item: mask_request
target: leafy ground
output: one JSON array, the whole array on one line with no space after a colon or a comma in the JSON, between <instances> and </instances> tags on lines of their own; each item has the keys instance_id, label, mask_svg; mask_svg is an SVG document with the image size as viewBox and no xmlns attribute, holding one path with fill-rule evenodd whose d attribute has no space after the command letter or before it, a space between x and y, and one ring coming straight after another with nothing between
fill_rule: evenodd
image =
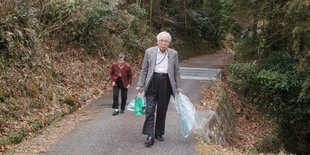
<instances>
[{"instance_id":1,"label":"leafy ground","mask_svg":"<svg viewBox=\"0 0 310 155\"><path fill-rule=\"evenodd\" d=\"M67 114L72 113L77 109L81 108L89 104L92 100L97 98L112 89L109 76L110 70L110 65L117 59L113 56L105 57L93 57L86 55L82 48L78 49L70 48L61 52L48 52L49 47L45 47L46 53L41 62L48 62L56 76L50 81L46 79L45 73L41 73L41 75L36 75L39 71L47 71L43 69L35 71L26 68L21 71L19 71L17 67L12 67L11 70L17 70L15 71L8 71L5 73L10 73L11 79L7 79L7 84L1 89L10 89L11 87L10 83L15 86L15 81L22 81L27 87L27 79L34 77L40 86L34 87L33 92L37 93L41 102L46 102L46 104L35 111L29 111L31 105L27 105L32 102L27 98L20 100L18 105L22 105L27 108L15 107L9 110L19 116L18 119L7 119L7 121L3 123L0 132L0 154L15 145L9 141L13 141L17 143L21 142L25 138L29 138L36 134L36 132L41 130L46 127L61 119ZM137 62L131 61L132 69L134 74L134 78L136 78L139 71L138 67L141 63ZM69 106L65 104L66 100L66 93L73 97L74 106ZM44 100L43 96L52 90L56 90L52 94L50 99ZM23 90L16 91L17 96L23 96ZM60 129L63 131L71 130L71 127L67 127ZM78 121L74 119L73 122Z\"/></svg>"},{"instance_id":2,"label":"leafy ground","mask_svg":"<svg viewBox=\"0 0 310 155\"><path fill-rule=\"evenodd\" d=\"M76 112L70 115L66 115L63 119L57 122L52 123L51 125L45 128L40 131L35 135L29 137L21 143L14 146L12 146L5 152L8 154L37 154L47 152L49 148L49 146L55 143L67 134L74 130L78 124L79 122L87 120L92 119L91 113L92 114L93 114L97 112L97 111L80 109Z\"/></svg>"},{"instance_id":3,"label":"leafy ground","mask_svg":"<svg viewBox=\"0 0 310 155\"><path fill-rule=\"evenodd\" d=\"M200 142L197 148L202 152L214 152L214 154L251 154L255 154L259 152L258 150L263 150L265 146L264 141L272 135L274 128L274 123L264 117L260 112L256 110L254 106L243 101L235 92L230 86L230 85L226 78L227 76L227 68L224 68L223 73L223 79L221 82L220 80L214 81L213 85L208 89L206 89L203 97L201 101L201 105L197 108L202 109L209 109L216 110L214 109L219 103L218 96L221 91L226 90L229 96L229 100L234 103L234 107L236 127L236 132L234 137L227 137L226 142L219 145L212 144L208 144L203 138L199 138Z\"/></svg>"}]
</instances>

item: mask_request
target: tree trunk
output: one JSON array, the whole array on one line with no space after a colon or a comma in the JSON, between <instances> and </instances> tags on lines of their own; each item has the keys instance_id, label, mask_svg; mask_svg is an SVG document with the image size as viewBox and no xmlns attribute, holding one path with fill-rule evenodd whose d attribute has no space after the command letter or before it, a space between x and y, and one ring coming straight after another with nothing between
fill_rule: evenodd
<instances>
[{"instance_id":1,"label":"tree trunk","mask_svg":"<svg viewBox=\"0 0 310 155\"><path fill-rule=\"evenodd\" d=\"M150 25L151 27L152 19L152 15L153 9L152 11L153 7L153 0L150 0L150 8L149 6L150 10L150 14L149 12L150 16Z\"/></svg>"},{"instance_id":2,"label":"tree trunk","mask_svg":"<svg viewBox=\"0 0 310 155\"><path fill-rule=\"evenodd\" d=\"M160 12L160 0L155 0L153 7L153 12L158 13Z\"/></svg>"},{"instance_id":3,"label":"tree trunk","mask_svg":"<svg viewBox=\"0 0 310 155\"><path fill-rule=\"evenodd\" d=\"M141 0L136 0L136 3L139 7L141 4Z\"/></svg>"}]
</instances>

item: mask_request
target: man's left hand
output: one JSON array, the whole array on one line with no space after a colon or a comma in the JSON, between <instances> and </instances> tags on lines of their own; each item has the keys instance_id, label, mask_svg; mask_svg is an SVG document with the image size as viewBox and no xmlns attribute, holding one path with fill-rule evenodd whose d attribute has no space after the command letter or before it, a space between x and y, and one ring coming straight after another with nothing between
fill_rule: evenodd
<instances>
[{"instance_id":1,"label":"man's left hand","mask_svg":"<svg viewBox=\"0 0 310 155\"><path fill-rule=\"evenodd\" d=\"M181 88L177 88L177 92L180 93L182 92L182 89Z\"/></svg>"},{"instance_id":2,"label":"man's left hand","mask_svg":"<svg viewBox=\"0 0 310 155\"><path fill-rule=\"evenodd\" d=\"M130 88L131 85L127 85L127 89Z\"/></svg>"}]
</instances>

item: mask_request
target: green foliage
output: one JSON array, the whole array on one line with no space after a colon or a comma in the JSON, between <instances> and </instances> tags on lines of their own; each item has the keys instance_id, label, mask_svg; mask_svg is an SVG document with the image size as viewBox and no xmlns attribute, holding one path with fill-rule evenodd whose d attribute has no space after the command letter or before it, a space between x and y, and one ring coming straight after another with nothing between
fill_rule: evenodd
<instances>
[{"instance_id":1,"label":"green foliage","mask_svg":"<svg viewBox=\"0 0 310 155\"><path fill-rule=\"evenodd\" d=\"M59 41L63 44L68 44L82 45L87 47L89 53L94 54L110 55L119 50L123 50L124 46L128 48L125 50L132 50L132 47L136 48L140 51L148 47L144 45L144 41L137 36L141 34L147 35L149 32L148 27L139 19L146 16L146 11L132 4L128 9L131 14L126 11L117 10L117 1L102 0L82 1L70 1L70 2L59 0L61 1L52 1L47 7L46 11L40 17L46 25L46 31L41 35L47 35L54 38L65 38ZM98 49L100 50L93 50Z\"/></svg>"},{"instance_id":2,"label":"green foliage","mask_svg":"<svg viewBox=\"0 0 310 155\"><path fill-rule=\"evenodd\" d=\"M239 61L240 62L248 61L249 59L252 60L258 59L260 55L258 55L259 50L257 49L256 49L258 42L258 40L253 38L254 39L242 38L244 39L239 39L235 47L237 51L241 51L243 52L238 52L234 55L234 59Z\"/></svg>"},{"instance_id":3,"label":"green foliage","mask_svg":"<svg viewBox=\"0 0 310 155\"><path fill-rule=\"evenodd\" d=\"M227 33L231 33L238 34L238 27L234 19L230 16L233 6L231 1L216 0L200 1L188 0L190 1L160 1L160 10L152 12L155 18L152 20L154 25L161 31L164 30L171 32L173 36L180 35L182 39L185 38L191 38L191 40L195 40L195 43L207 41L207 43L214 48L218 48L221 47L221 41L223 40Z\"/></svg>"},{"instance_id":4,"label":"green foliage","mask_svg":"<svg viewBox=\"0 0 310 155\"><path fill-rule=\"evenodd\" d=\"M250 90L255 88L256 82L255 76L258 70L258 69L257 65L253 64L245 64L237 63L229 66L230 72L229 80L235 89L237 89L237 91L243 94L247 94L249 91Z\"/></svg>"},{"instance_id":5,"label":"green foliage","mask_svg":"<svg viewBox=\"0 0 310 155\"><path fill-rule=\"evenodd\" d=\"M7 116L9 118L15 119L17 120L21 118L24 114L25 113L25 109L23 109L23 108L20 101L19 101L14 98L6 98L4 102L5 103L0 102L1 111L0 112Z\"/></svg>"},{"instance_id":6,"label":"green foliage","mask_svg":"<svg viewBox=\"0 0 310 155\"><path fill-rule=\"evenodd\" d=\"M289 90L289 79L286 74L282 74L276 71L264 70L264 69L260 71L257 76L258 80L262 84L268 89L270 89L276 92L287 91Z\"/></svg>"},{"instance_id":7,"label":"green foliage","mask_svg":"<svg viewBox=\"0 0 310 155\"><path fill-rule=\"evenodd\" d=\"M178 39L172 43L172 46L178 51L179 55L179 59L180 61L188 59L193 57L198 56L205 54L213 53L212 45L210 45L207 41L195 42L197 41L190 39L192 38L184 38L181 40ZM196 46L193 46L194 45Z\"/></svg>"},{"instance_id":8,"label":"green foliage","mask_svg":"<svg viewBox=\"0 0 310 155\"><path fill-rule=\"evenodd\" d=\"M206 40L212 41L212 44L216 43L218 44L221 39L222 41L224 36L221 34L226 32L225 31L224 26L229 23L225 23L223 19L224 15L222 11L224 8L225 1L215 0L204 0L203 2L203 6L202 10L209 21L208 23L204 23L204 26L210 28L203 28L208 31L201 33L206 36L202 38L209 38Z\"/></svg>"},{"instance_id":9,"label":"green foliage","mask_svg":"<svg viewBox=\"0 0 310 155\"><path fill-rule=\"evenodd\" d=\"M207 13L205 13L205 10L199 11L197 12L193 10L191 10L188 12L189 16L188 19L189 21L187 33L192 34L194 38L202 38L210 41L214 41L216 42L218 40L214 40L212 39L216 39L218 34L217 34L219 30L219 26L218 28L215 23L212 22Z\"/></svg>"},{"instance_id":10,"label":"green foliage","mask_svg":"<svg viewBox=\"0 0 310 155\"><path fill-rule=\"evenodd\" d=\"M12 131L8 136L9 139L11 143L15 144L20 143L23 139L23 138L27 136L27 129L25 128L22 128L18 129L16 131Z\"/></svg>"},{"instance_id":11,"label":"green foliage","mask_svg":"<svg viewBox=\"0 0 310 155\"><path fill-rule=\"evenodd\" d=\"M65 103L70 106L74 106L75 104L75 98L72 96L68 94L68 95L65 96L64 103Z\"/></svg>"},{"instance_id":12,"label":"green foliage","mask_svg":"<svg viewBox=\"0 0 310 155\"><path fill-rule=\"evenodd\" d=\"M151 42L148 38L141 37L151 35L151 30L141 18L146 17L146 11L136 5L132 5L128 8L129 14L127 11L117 10L118 1L100 0L74 1L58 0L47 2L44 6L32 5L28 1L22 2L16 2L17 7L8 15L0 18L0 44L1 56L4 60L4 62L13 60L32 62L38 53L36 49L41 47L42 40L47 38L52 39L59 43L56 45L62 48L73 44L79 46L87 46L87 53L106 55L112 54L116 51L131 50L140 52L150 46ZM5 64L11 64L8 62Z\"/></svg>"},{"instance_id":13,"label":"green foliage","mask_svg":"<svg viewBox=\"0 0 310 155\"><path fill-rule=\"evenodd\" d=\"M10 140L6 137L0 137L0 146L5 146L9 144L10 144Z\"/></svg>"},{"instance_id":14,"label":"green foliage","mask_svg":"<svg viewBox=\"0 0 310 155\"><path fill-rule=\"evenodd\" d=\"M269 64L270 65L265 64L259 67L257 65L249 64L239 64L241 63L234 64L229 67L231 73L229 79L233 87L249 101L255 105L267 115L274 119L279 126L279 135L287 138L283 140L283 144L291 151L295 152L302 151L297 149L291 150L293 144L302 145L306 145L298 141L297 137L301 135L306 137L310 128L309 116L310 112L309 100L299 97L302 87L304 76L297 73L296 68L298 63L295 59L295 64L290 63L280 66ZM285 62L294 62L291 57L287 61L284 57L288 55L283 53L283 57L269 58L267 60L281 59ZM292 71L287 69L295 66ZM292 140L296 140L293 143Z\"/></svg>"},{"instance_id":15,"label":"green foliage","mask_svg":"<svg viewBox=\"0 0 310 155\"><path fill-rule=\"evenodd\" d=\"M258 142L257 146L258 152L266 152L276 154L279 152L279 148L281 148L281 141L278 136L276 132L273 132L273 133L264 138L262 141Z\"/></svg>"},{"instance_id":16,"label":"green foliage","mask_svg":"<svg viewBox=\"0 0 310 155\"><path fill-rule=\"evenodd\" d=\"M50 125L54 120L55 122L55 120L57 116L58 115L54 115L53 113L49 113L45 115L44 120L44 125L46 126Z\"/></svg>"},{"instance_id":17,"label":"green foliage","mask_svg":"<svg viewBox=\"0 0 310 155\"><path fill-rule=\"evenodd\" d=\"M209 139L205 137L202 137L204 143L209 144L207 145L211 144L209 141Z\"/></svg>"},{"instance_id":18,"label":"green foliage","mask_svg":"<svg viewBox=\"0 0 310 155\"><path fill-rule=\"evenodd\" d=\"M59 0L61 1L53 1L47 6L47 10L41 17L42 21L46 24L47 28L52 27L50 31L44 32L55 38L61 36L66 39L62 40L66 43L70 43L73 42L74 44L79 45L84 44L93 47L97 46L99 42L97 41L101 41L100 37L106 37L108 31L112 31L108 24L110 22L116 19L115 15L117 14L116 3L114 2L110 2L106 0L102 1L65 1ZM56 23L60 23L53 29ZM90 7L91 4L94 7Z\"/></svg>"},{"instance_id":19,"label":"green foliage","mask_svg":"<svg viewBox=\"0 0 310 155\"><path fill-rule=\"evenodd\" d=\"M131 4L127 9L129 13L133 15L139 19L145 18L147 15L147 14L146 10L143 9L136 4Z\"/></svg>"},{"instance_id":20,"label":"green foliage","mask_svg":"<svg viewBox=\"0 0 310 155\"><path fill-rule=\"evenodd\" d=\"M1 56L3 60L8 61L12 60L27 61L31 61L35 54L31 48L35 48L35 44L38 42L37 35L38 25L38 21L34 16L40 11L36 8L32 7L25 7L27 4L27 2L23 2L18 4L13 13L5 17L0 17L0 46Z\"/></svg>"},{"instance_id":21,"label":"green foliage","mask_svg":"<svg viewBox=\"0 0 310 155\"><path fill-rule=\"evenodd\" d=\"M103 58L99 65L106 64L105 60L120 52L125 52L128 56L128 61L139 58L146 48L150 47L155 39L151 27L147 26L145 19L148 12L136 5L130 5L127 10L119 10L118 1L102 0L55 0L41 1L39 3L28 0L24 1L16 0L4 0L0 2L1 7L0 14L0 107L0 111L1 149L9 141L19 142L23 135L18 132L10 133L10 129L19 125L24 121L38 116L45 117L37 121L27 123L27 128L31 129L31 132L35 132L40 128L48 125L56 119L61 117L63 113L53 113L45 116L39 115L47 109L51 109L62 110L67 113L76 111L80 107L77 100L71 96L64 96L69 82L65 80L55 58L66 58L61 56L67 48L75 48L79 52L86 57L92 56L96 60ZM69 91L75 93L81 88L77 89L71 87ZM68 105L60 105L58 98L66 98L60 101ZM90 81L85 84L81 84L81 86L89 87ZM106 80L107 77L96 77L94 78ZM82 74L86 72L83 68L78 74ZM87 100L90 96L84 97L80 100ZM2 138L10 134L10 138Z\"/></svg>"},{"instance_id":22,"label":"green foliage","mask_svg":"<svg viewBox=\"0 0 310 155\"><path fill-rule=\"evenodd\" d=\"M286 150L295 153L299 153L308 154L310 146L310 105L309 107L310 99L309 87L310 67L309 55L310 47L310 33L309 20L310 14L309 10L310 6L308 0L300 0L294 1L284 0L280 1L274 0L252 1L241 0L232 2L236 8L234 14L244 29L236 48L237 52L235 57L238 62L257 62L258 70L249 76L250 81L242 78L243 73L238 71L235 66L230 68L233 75L238 74L238 76L231 76L231 81L235 88L241 92L245 97L277 122L277 134ZM238 89L236 83L242 83ZM250 88L244 88L248 84Z\"/></svg>"},{"instance_id":23,"label":"green foliage","mask_svg":"<svg viewBox=\"0 0 310 155\"><path fill-rule=\"evenodd\" d=\"M37 121L33 121L32 123L31 121L31 131L34 132L38 131L41 127L42 129L42 124L39 124L41 123Z\"/></svg>"},{"instance_id":24,"label":"green foliage","mask_svg":"<svg viewBox=\"0 0 310 155\"><path fill-rule=\"evenodd\" d=\"M248 40L248 42L244 42L238 45L245 48L243 48L240 53L244 53L243 49L252 48L250 49L257 52L252 53L258 57L253 57L253 55L245 55L244 59L248 59L252 60L254 59L267 57L271 51L286 51L299 56L304 56L309 51L310 45L308 41L310 35L309 20L310 13L308 12L309 6L305 0L300 0L292 2L287 0L283 1L278 1L274 0L270 1L265 0L265 1L254 2L242 1L234 2L237 7L235 11L241 13L245 15L239 15L238 18L246 18L250 17L252 19L244 22L240 19L245 29L242 36L244 40ZM252 47L247 44L253 43Z\"/></svg>"}]
</instances>

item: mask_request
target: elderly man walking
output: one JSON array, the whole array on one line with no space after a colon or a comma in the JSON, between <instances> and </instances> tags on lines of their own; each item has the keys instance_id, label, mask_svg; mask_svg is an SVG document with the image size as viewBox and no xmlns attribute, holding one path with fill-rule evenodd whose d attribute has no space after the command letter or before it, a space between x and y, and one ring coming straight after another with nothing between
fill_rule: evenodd
<instances>
[{"instance_id":1,"label":"elderly man walking","mask_svg":"<svg viewBox=\"0 0 310 155\"><path fill-rule=\"evenodd\" d=\"M170 44L171 40L171 36L168 32L164 31L157 35L157 46L149 48L146 50L140 75L136 89L139 93L144 89L147 104L146 109L146 118L144 124L142 133L147 135L147 138L145 142L146 148L154 144L154 138L164 142L163 134L164 136L165 126L166 114L171 95L175 97L176 93L182 92L182 89L180 87L180 77L179 66L178 53L174 49L168 48ZM155 128L154 132L154 125L155 115L156 106L157 106Z\"/></svg>"}]
</instances>

